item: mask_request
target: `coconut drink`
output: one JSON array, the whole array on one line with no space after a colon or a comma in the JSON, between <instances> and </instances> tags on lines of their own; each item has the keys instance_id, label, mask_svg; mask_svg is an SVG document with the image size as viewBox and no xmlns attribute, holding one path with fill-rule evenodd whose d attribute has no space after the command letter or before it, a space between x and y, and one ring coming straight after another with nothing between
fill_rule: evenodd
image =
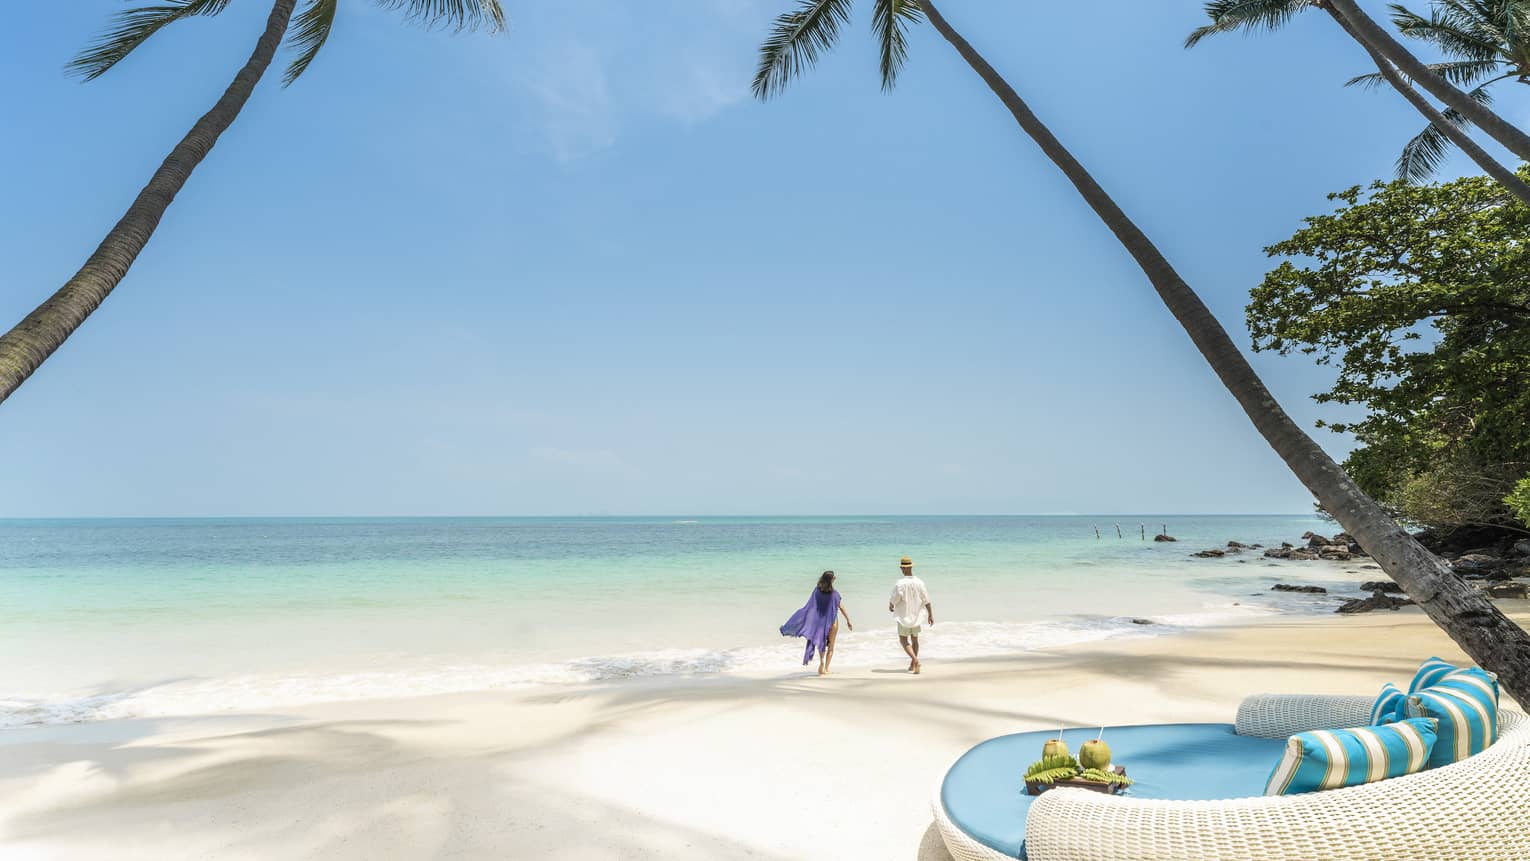
<instances>
[{"instance_id":1,"label":"coconut drink","mask_svg":"<svg viewBox=\"0 0 1530 861\"><path fill-rule=\"evenodd\" d=\"M1043 759L1054 757L1069 757L1071 753L1068 746L1064 740L1060 736L1046 741L1043 748L1042 755Z\"/></svg>"},{"instance_id":2,"label":"coconut drink","mask_svg":"<svg viewBox=\"0 0 1530 861\"><path fill-rule=\"evenodd\" d=\"M1108 744L1098 738L1086 741L1082 744L1077 758L1082 768L1086 769L1097 769L1101 771L1109 771L1111 767L1111 750Z\"/></svg>"}]
</instances>

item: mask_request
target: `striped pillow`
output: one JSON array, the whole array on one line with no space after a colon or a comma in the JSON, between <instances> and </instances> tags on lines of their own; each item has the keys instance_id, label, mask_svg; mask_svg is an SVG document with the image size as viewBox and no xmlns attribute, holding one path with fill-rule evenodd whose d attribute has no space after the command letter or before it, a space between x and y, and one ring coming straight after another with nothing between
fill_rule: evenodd
<instances>
[{"instance_id":1,"label":"striped pillow","mask_svg":"<svg viewBox=\"0 0 1530 861\"><path fill-rule=\"evenodd\" d=\"M1405 710L1406 695L1392 683L1386 683L1371 710L1370 719L1370 725L1375 726L1387 724L1406 717Z\"/></svg>"},{"instance_id":2,"label":"striped pillow","mask_svg":"<svg viewBox=\"0 0 1530 861\"><path fill-rule=\"evenodd\" d=\"M1462 668L1453 665L1438 657L1431 657L1422 664L1409 685L1408 691L1410 695L1423 688L1431 686L1448 674Z\"/></svg>"},{"instance_id":3,"label":"striped pillow","mask_svg":"<svg viewBox=\"0 0 1530 861\"><path fill-rule=\"evenodd\" d=\"M1290 736L1282 758L1268 780L1265 795L1288 795L1362 784L1421 771L1425 767L1436 739L1436 721L1426 718L1411 718L1387 725L1347 729L1310 731Z\"/></svg>"},{"instance_id":4,"label":"striped pillow","mask_svg":"<svg viewBox=\"0 0 1530 861\"><path fill-rule=\"evenodd\" d=\"M1438 741L1429 760L1428 767L1433 768L1454 763L1482 751L1495 742L1498 736L1498 687L1494 677L1478 668L1459 670L1446 674L1432 685L1419 690L1408 697L1405 712L1409 718L1435 718L1438 722Z\"/></svg>"}]
</instances>

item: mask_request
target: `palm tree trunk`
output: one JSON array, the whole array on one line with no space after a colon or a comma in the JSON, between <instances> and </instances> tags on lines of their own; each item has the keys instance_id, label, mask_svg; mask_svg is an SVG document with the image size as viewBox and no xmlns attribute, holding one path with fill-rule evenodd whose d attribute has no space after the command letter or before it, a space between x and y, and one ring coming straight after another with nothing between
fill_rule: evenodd
<instances>
[{"instance_id":1,"label":"palm tree trunk","mask_svg":"<svg viewBox=\"0 0 1530 861\"><path fill-rule=\"evenodd\" d=\"M1503 689L1520 702L1530 704L1530 635L1510 621L1486 598L1393 522L1281 408L1215 317L1160 252L1038 118L1012 88L941 15L933 0L920 0L921 8L934 26L1007 107L1021 127L1064 174L1134 258L1168 308L1265 439L1322 505L1457 644L1480 665L1498 674Z\"/></svg>"},{"instance_id":2,"label":"palm tree trunk","mask_svg":"<svg viewBox=\"0 0 1530 861\"><path fill-rule=\"evenodd\" d=\"M1473 100L1460 90L1425 66L1351 0L1321 0L1348 21L1350 34L1369 50L1379 54L1426 91L1476 125L1522 160L1530 162L1530 136L1489 109Z\"/></svg>"},{"instance_id":3,"label":"palm tree trunk","mask_svg":"<svg viewBox=\"0 0 1530 861\"><path fill-rule=\"evenodd\" d=\"M253 54L212 109L197 121L188 134L176 145L123 216L81 268L70 280L0 339L0 403L10 396L84 321L118 285L154 233L165 211L224 131L231 126L272 61L287 28L297 0L276 0Z\"/></svg>"},{"instance_id":4,"label":"palm tree trunk","mask_svg":"<svg viewBox=\"0 0 1530 861\"><path fill-rule=\"evenodd\" d=\"M1399 74L1395 66L1367 43L1359 38L1343 16L1331 6L1325 6L1326 10L1343 29L1365 49L1386 81L1423 115L1429 122L1467 155L1492 178L1525 204L1530 205L1530 186L1512 171L1497 161L1471 138L1461 127L1445 118L1443 114Z\"/></svg>"}]
</instances>

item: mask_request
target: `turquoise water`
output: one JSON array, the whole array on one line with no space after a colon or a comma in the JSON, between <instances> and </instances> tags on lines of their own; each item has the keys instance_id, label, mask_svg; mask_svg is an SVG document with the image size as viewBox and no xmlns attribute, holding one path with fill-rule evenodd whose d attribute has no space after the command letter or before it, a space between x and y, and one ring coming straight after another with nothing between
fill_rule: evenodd
<instances>
[{"instance_id":1,"label":"turquoise water","mask_svg":"<svg viewBox=\"0 0 1530 861\"><path fill-rule=\"evenodd\" d=\"M1291 563L1273 567L1255 555L1223 560L1191 559L1188 552L1233 540L1270 544L1333 528L1310 516L1030 517L596 518L61 520L0 521L0 725L286 706L308 702L605 679L652 673L798 672L800 641L783 641L774 630L806 597L820 570L834 568L857 631L845 632L838 660L848 666L889 661L886 602L901 554L913 555L930 589L937 619L924 647L935 660L1000 654L1104 636L1146 635L1266 613L1329 609L1309 598L1274 600L1266 590L1275 579L1354 580L1358 571ZM1149 539L1162 523L1181 541L1157 544ZM1152 617L1157 625L1132 625L1130 616Z\"/></svg>"}]
</instances>

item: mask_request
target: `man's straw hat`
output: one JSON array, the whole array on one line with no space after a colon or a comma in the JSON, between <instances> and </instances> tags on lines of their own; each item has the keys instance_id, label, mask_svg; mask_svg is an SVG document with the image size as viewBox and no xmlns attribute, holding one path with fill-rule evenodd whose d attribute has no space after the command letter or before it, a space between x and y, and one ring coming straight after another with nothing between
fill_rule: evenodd
<instances>
[{"instance_id":1,"label":"man's straw hat","mask_svg":"<svg viewBox=\"0 0 1530 861\"><path fill-rule=\"evenodd\" d=\"M901 568L910 568L914 567L914 561L908 556L903 556L900 561L899 566Z\"/></svg>"}]
</instances>

